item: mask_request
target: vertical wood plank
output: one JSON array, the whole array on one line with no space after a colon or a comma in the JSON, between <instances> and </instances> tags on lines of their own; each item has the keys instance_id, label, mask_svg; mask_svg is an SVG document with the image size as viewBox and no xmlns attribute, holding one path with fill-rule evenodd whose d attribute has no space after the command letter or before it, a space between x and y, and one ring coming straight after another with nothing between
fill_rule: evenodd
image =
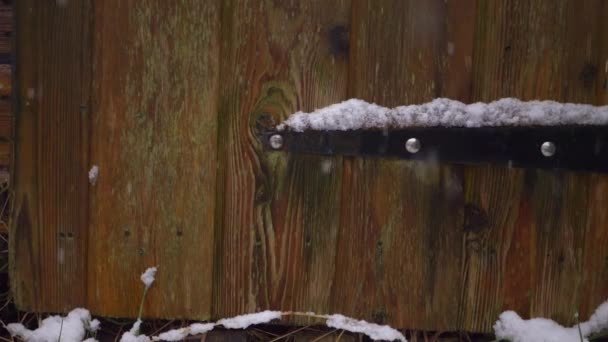
<instances>
[{"instance_id":1,"label":"vertical wood plank","mask_svg":"<svg viewBox=\"0 0 608 342\"><path fill-rule=\"evenodd\" d=\"M566 324L571 323L580 301L583 261L583 247L586 231L599 228L589 226L586 208L590 183L589 174L479 167L466 167L465 172L465 197L471 212L471 220L481 222L486 229L478 246L465 248L465 282L461 317L463 329L474 331L489 331L498 314L503 310L514 309L524 316L548 316ZM595 103L595 76L593 71L597 68L600 17L597 12L601 2L591 0L580 2L573 1L551 2L512 1L508 2L480 1L478 9L474 64L473 100L490 101L504 97L517 97L525 100L546 99L566 102ZM478 238L479 233L469 232L466 239Z\"/></svg>"},{"instance_id":2,"label":"vertical wood plank","mask_svg":"<svg viewBox=\"0 0 608 342\"><path fill-rule=\"evenodd\" d=\"M579 310L582 320L586 319L594 312L598 305L605 301L608 296L608 251L606 247L608 243L608 211L606 210L608 201L608 177L605 175L593 175L590 187L588 203L588 219L583 249L581 291Z\"/></svg>"},{"instance_id":3,"label":"vertical wood plank","mask_svg":"<svg viewBox=\"0 0 608 342\"><path fill-rule=\"evenodd\" d=\"M91 164L99 165L99 178L91 192L91 215L88 271L89 307L94 313L112 316L136 316L143 286L138 275L148 267L159 266L156 282L147 295L144 315L150 317L190 318L203 319L209 318L211 307L216 173L217 161L217 98L219 83L219 67L220 1L116 1L94 2L95 19L94 102L92 121Z\"/></svg>"},{"instance_id":4,"label":"vertical wood plank","mask_svg":"<svg viewBox=\"0 0 608 342\"><path fill-rule=\"evenodd\" d=\"M463 329L475 331L487 331L498 317L501 301L508 302L513 299L526 298L529 284L529 273L526 268L529 263L529 234L516 230L521 224L518 220L520 194L523 186L523 172L502 167L484 166L465 167L465 181L464 261L463 272L464 282L460 318L463 322ZM517 265L516 271L512 273L508 265ZM516 310L518 303L511 303Z\"/></svg>"},{"instance_id":5,"label":"vertical wood plank","mask_svg":"<svg viewBox=\"0 0 608 342\"><path fill-rule=\"evenodd\" d=\"M88 187L86 166L88 146L86 136L87 117L82 115L81 108L88 104L87 81L90 70L88 36L91 14L87 7L88 1L61 4L26 0L17 2L17 29L19 33L17 41L17 158L15 168L15 219L11 231L11 278L16 304L23 310L63 311L85 304L86 296L85 276L87 233L86 216Z\"/></svg>"},{"instance_id":6,"label":"vertical wood plank","mask_svg":"<svg viewBox=\"0 0 608 342\"><path fill-rule=\"evenodd\" d=\"M336 279L332 291L334 311L403 328L439 330L456 328L461 281L462 201L462 175L458 166L439 166L431 160L423 163L405 161L347 158L344 165L341 222L336 263ZM462 20L473 15L476 4L471 1L463 2L460 10L441 1L356 1L353 6L351 61L349 76L349 95L386 106L425 102L439 96L448 96L466 101L470 84L470 69L462 68L472 53L473 22Z\"/></svg>"},{"instance_id":7,"label":"vertical wood plank","mask_svg":"<svg viewBox=\"0 0 608 342\"><path fill-rule=\"evenodd\" d=\"M608 176L603 174L596 174L591 177L589 190L587 230L583 249L581 299L579 310L582 319L586 319L591 314L599 304L608 298L608 247L608 213L606 209L608 205ZM602 0L596 10L601 18L598 29L601 40L599 44L600 52L597 59L598 72L596 81L597 97L597 105L608 105L608 3Z\"/></svg>"},{"instance_id":8,"label":"vertical wood plank","mask_svg":"<svg viewBox=\"0 0 608 342\"><path fill-rule=\"evenodd\" d=\"M0 3L0 54L9 55L13 51L13 47L12 40L14 32L14 22L13 4L10 2L4 2ZM18 1L14 1L15 3Z\"/></svg>"},{"instance_id":9,"label":"vertical wood plank","mask_svg":"<svg viewBox=\"0 0 608 342\"><path fill-rule=\"evenodd\" d=\"M220 137L224 143L219 145L220 167L218 171L218 202L221 206L218 210L214 291L214 317L222 317L269 308L329 312L330 291L334 270L335 249L340 207L341 159L289 155L263 150L257 135L263 128L280 121L298 110L312 110L346 99L350 1L253 1L235 0L223 2L222 23L222 84L220 94Z\"/></svg>"}]
</instances>

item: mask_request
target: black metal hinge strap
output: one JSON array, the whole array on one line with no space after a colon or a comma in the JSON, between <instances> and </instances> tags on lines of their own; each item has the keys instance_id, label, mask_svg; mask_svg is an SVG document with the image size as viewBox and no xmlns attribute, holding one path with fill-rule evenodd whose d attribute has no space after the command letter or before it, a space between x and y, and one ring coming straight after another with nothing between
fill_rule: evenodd
<instances>
[{"instance_id":1,"label":"black metal hinge strap","mask_svg":"<svg viewBox=\"0 0 608 342\"><path fill-rule=\"evenodd\" d=\"M424 161L458 163L491 163L528 168L545 168L601 172L608 172L608 126L539 126L537 127L490 127L470 128L448 127L426 127L385 130L317 131L294 132L290 131L271 131L264 133L262 138L266 148L297 153L328 155L362 156L407 159Z\"/></svg>"}]
</instances>

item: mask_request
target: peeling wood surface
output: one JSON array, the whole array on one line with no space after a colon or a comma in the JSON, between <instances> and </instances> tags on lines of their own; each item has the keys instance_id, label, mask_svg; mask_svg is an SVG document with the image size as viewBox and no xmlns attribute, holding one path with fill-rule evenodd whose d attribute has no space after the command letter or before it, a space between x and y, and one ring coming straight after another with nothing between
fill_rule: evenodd
<instances>
[{"instance_id":1,"label":"peeling wood surface","mask_svg":"<svg viewBox=\"0 0 608 342\"><path fill-rule=\"evenodd\" d=\"M608 57L608 5L603 0L527 1L359 0L323 1L103 1L59 9L55 3L33 8L33 0L20 0L17 90L18 94L16 209L11 235L13 288L20 308L57 312L82 304L105 316L135 316L142 287L138 276L147 266L160 266L157 281L149 294L144 313L150 317L207 319L269 309L340 313L402 328L437 330L489 331L501 310L513 309L525 316L545 315L569 325L576 310L584 320L608 294L608 215L608 179L605 175L516 169L486 165L464 166L405 161L294 155L263 151L257 133L299 110L310 111L354 96L386 106L424 102L440 96L471 102L510 97L608 104L606 61ZM88 185L87 170L95 163L102 170L95 186ZM59 266L57 252L67 253Z\"/></svg>"},{"instance_id":2,"label":"peeling wood surface","mask_svg":"<svg viewBox=\"0 0 608 342\"><path fill-rule=\"evenodd\" d=\"M117 1L95 2L95 37L93 87L93 113L91 117L91 164L99 165L100 175L95 186L91 188L88 263L88 307L100 314L114 316L136 316L142 288L138 275L151 265L159 268L155 286L151 289L144 309L147 316L156 317L184 317L204 319L210 316L213 258L219 67L220 1L173 1L131 2Z\"/></svg>"}]
</instances>

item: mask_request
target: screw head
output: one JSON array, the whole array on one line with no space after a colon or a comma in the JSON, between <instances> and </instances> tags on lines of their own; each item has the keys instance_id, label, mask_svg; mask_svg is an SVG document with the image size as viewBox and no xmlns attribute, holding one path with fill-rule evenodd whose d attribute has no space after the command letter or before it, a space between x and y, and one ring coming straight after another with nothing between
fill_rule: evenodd
<instances>
[{"instance_id":1,"label":"screw head","mask_svg":"<svg viewBox=\"0 0 608 342\"><path fill-rule=\"evenodd\" d=\"M552 157L556 152L556 146L553 142L549 141L545 141L541 146L541 153L546 157Z\"/></svg>"},{"instance_id":2,"label":"screw head","mask_svg":"<svg viewBox=\"0 0 608 342\"><path fill-rule=\"evenodd\" d=\"M282 136L279 134L273 134L269 139L269 143L272 149L278 150L282 148L283 146L284 141Z\"/></svg>"},{"instance_id":3,"label":"screw head","mask_svg":"<svg viewBox=\"0 0 608 342\"><path fill-rule=\"evenodd\" d=\"M421 148L421 144L419 140L416 138L409 138L406 142L406 150L411 153L413 154L418 152Z\"/></svg>"}]
</instances>

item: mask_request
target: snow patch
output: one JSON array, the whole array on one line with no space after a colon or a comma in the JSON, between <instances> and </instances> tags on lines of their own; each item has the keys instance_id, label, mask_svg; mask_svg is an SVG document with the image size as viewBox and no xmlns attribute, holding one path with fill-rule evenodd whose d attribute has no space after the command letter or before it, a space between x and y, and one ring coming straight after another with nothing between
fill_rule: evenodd
<instances>
[{"instance_id":1,"label":"snow patch","mask_svg":"<svg viewBox=\"0 0 608 342\"><path fill-rule=\"evenodd\" d=\"M523 320L518 314L512 311L506 311L501 314L494 327L496 338L500 340L503 339L513 342L580 342L579 332L577 328L565 328L552 320L544 318L535 318L527 320Z\"/></svg>"},{"instance_id":2,"label":"snow patch","mask_svg":"<svg viewBox=\"0 0 608 342\"><path fill-rule=\"evenodd\" d=\"M328 316L326 325L333 328L340 329L355 333L363 333L374 340L399 341L407 342L407 341L403 334L391 327L386 325L380 325L367 322L363 320L358 320L338 314Z\"/></svg>"},{"instance_id":3,"label":"snow patch","mask_svg":"<svg viewBox=\"0 0 608 342\"><path fill-rule=\"evenodd\" d=\"M145 285L146 289L150 287L153 283L155 280L155 276L157 271L157 267L149 267L141 276L141 280Z\"/></svg>"},{"instance_id":4,"label":"snow patch","mask_svg":"<svg viewBox=\"0 0 608 342\"><path fill-rule=\"evenodd\" d=\"M89 322L89 325L88 330L92 332L96 332L99 330L100 326L101 325L99 320L97 319L93 319L93 320Z\"/></svg>"},{"instance_id":5,"label":"snow patch","mask_svg":"<svg viewBox=\"0 0 608 342\"><path fill-rule=\"evenodd\" d=\"M280 319L282 314L280 311L272 311L266 310L266 311L255 313L242 315L230 318L222 319L218 320L216 324L221 325L229 329L245 329L251 325L267 323L275 319Z\"/></svg>"},{"instance_id":6,"label":"snow patch","mask_svg":"<svg viewBox=\"0 0 608 342\"><path fill-rule=\"evenodd\" d=\"M215 327L215 323L195 323L185 328L176 329L170 330L159 335L154 337L153 340L158 341L178 341L182 340L191 335L196 335L205 333L211 331Z\"/></svg>"},{"instance_id":7,"label":"snow patch","mask_svg":"<svg viewBox=\"0 0 608 342\"><path fill-rule=\"evenodd\" d=\"M495 335L497 339L504 339L513 342L580 342L580 335L583 335L583 341L588 342L587 338L608 328L608 301L600 305L595 311L588 321L580 323L580 334L579 331L579 326L568 327L564 327L552 320L544 318L534 318L527 320L522 319L518 314L513 311L507 311L502 313L494 326Z\"/></svg>"},{"instance_id":8,"label":"snow patch","mask_svg":"<svg viewBox=\"0 0 608 342\"><path fill-rule=\"evenodd\" d=\"M149 342L151 341L149 337L145 335L136 335L130 332L127 332L122 335L120 342Z\"/></svg>"},{"instance_id":9,"label":"snow patch","mask_svg":"<svg viewBox=\"0 0 608 342\"><path fill-rule=\"evenodd\" d=\"M10 334L15 337L19 337L27 342L68 342L81 341L85 338L86 332L86 327L90 326L91 316L88 310L81 308L76 308L69 313L64 317L57 315L48 317L41 321L40 325L37 329L33 330L28 329L20 323L10 323L6 327Z\"/></svg>"},{"instance_id":10,"label":"snow patch","mask_svg":"<svg viewBox=\"0 0 608 342\"><path fill-rule=\"evenodd\" d=\"M417 127L463 127L508 126L565 125L608 125L608 106L597 107L585 104L561 103L553 101L531 101L525 102L511 97L488 103L475 103L467 105L461 102L444 98L439 98L430 102L417 105L400 106L392 109L386 108L357 99L352 99L320 109L310 113L298 112L289 117L276 128L280 131L289 130L300 132L307 130L336 130L379 129Z\"/></svg>"},{"instance_id":11,"label":"snow patch","mask_svg":"<svg viewBox=\"0 0 608 342\"><path fill-rule=\"evenodd\" d=\"M93 165L89 171L88 174L89 182L91 185L95 185L98 177L99 175L99 168L97 165Z\"/></svg>"},{"instance_id":12,"label":"snow patch","mask_svg":"<svg viewBox=\"0 0 608 342\"><path fill-rule=\"evenodd\" d=\"M138 319L133 325L131 329L123 334L121 338L120 342L147 342L151 341L149 337L145 335L141 335L139 334L141 325L142 323L141 319Z\"/></svg>"},{"instance_id":13,"label":"snow patch","mask_svg":"<svg viewBox=\"0 0 608 342\"><path fill-rule=\"evenodd\" d=\"M580 324L581 330L584 336L589 336L593 334L596 334L604 330L608 329L608 300L599 306L591 316L589 320Z\"/></svg>"}]
</instances>

